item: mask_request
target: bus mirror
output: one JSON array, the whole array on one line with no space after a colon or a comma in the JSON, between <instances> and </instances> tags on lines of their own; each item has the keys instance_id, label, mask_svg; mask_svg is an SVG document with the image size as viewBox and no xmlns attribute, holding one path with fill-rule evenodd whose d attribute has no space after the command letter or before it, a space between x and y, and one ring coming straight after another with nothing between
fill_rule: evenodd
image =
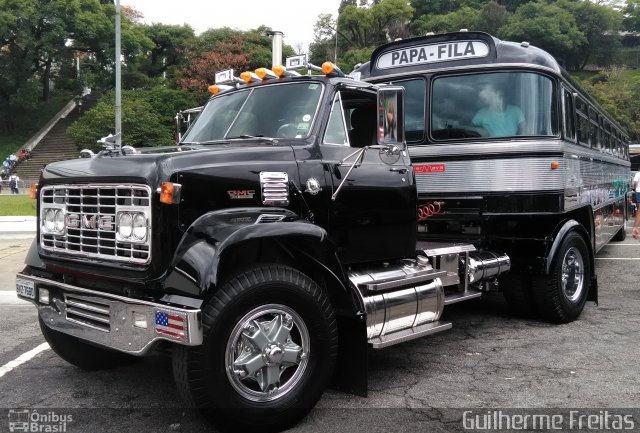
<instances>
[{"instance_id":1,"label":"bus mirror","mask_svg":"<svg viewBox=\"0 0 640 433\"><path fill-rule=\"evenodd\" d=\"M394 145L404 149L404 88L400 86L383 86L378 89L377 96L377 140L378 144L387 145Z\"/></svg>"}]
</instances>

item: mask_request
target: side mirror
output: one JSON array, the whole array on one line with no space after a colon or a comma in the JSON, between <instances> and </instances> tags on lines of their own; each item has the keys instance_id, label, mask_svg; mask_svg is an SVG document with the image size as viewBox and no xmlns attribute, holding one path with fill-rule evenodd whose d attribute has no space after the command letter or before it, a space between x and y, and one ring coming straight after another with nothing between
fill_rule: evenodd
<instances>
[{"instance_id":1,"label":"side mirror","mask_svg":"<svg viewBox=\"0 0 640 433\"><path fill-rule=\"evenodd\" d=\"M377 94L377 143L383 145L394 145L404 150L405 131L404 118L404 88L400 86L383 86L378 89Z\"/></svg>"}]
</instances>

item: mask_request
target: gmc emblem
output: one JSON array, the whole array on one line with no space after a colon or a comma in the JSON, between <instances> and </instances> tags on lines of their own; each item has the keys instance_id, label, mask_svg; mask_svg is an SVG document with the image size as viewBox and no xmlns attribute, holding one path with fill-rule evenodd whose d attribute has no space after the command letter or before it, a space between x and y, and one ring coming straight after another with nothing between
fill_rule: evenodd
<instances>
[{"instance_id":1,"label":"gmc emblem","mask_svg":"<svg viewBox=\"0 0 640 433\"><path fill-rule=\"evenodd\" d=\"M227 192L231 200L232 199L253 199L253 198L255 194L255 190L228 190Z\"/></svg>"},{"instance_id":2,"label":"gmc emblem","mask_svg":"<svg viewBox=\"0 0 640 433\"><path fill-rule=\"evenodd\" d=\"M89 229L94 229L107 230L111 228L112 220L110 216L89 215L83 214L67 214L65 218L66 218L66 224L67 228L76 229L80 228Z\"/></svg>"}]
</instances>

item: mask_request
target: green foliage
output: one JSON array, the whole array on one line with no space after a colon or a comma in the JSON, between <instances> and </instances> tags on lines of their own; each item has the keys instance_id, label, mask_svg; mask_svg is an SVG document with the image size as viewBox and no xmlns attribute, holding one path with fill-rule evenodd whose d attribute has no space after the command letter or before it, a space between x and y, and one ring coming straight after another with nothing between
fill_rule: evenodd
<instances>
[{"instance_id":1,"label":"green foliage","mask_svg":"<svg viewBox=\"0 0 640 433\"><path fill-rule=\"evenodd\" d=\"M356 64L360 63L364 63L369 61L371 54L376 47L371 47L367 48L350 50L345 53L341 56L340 67L343 72L347 73L351 72Z\"/></svg>"},{"instance_id":2,"label":"green foliage","mask_svg":"<svg viewBox=\"0 0 640 433\"><path fill-rule=\"evenodd\" d=\"M29 195L3 195L0 196L0 216L36 216L36 200L30 198Z\"/></svg>"},{"instance_id":3,"label":"green foliage","mask_svg":"<svg viewBox=\"0 0 640 433\"><path fill-rule=\"evenodd\" d=\"M539 0L522 5L509 19L500 30L499 35L507 40L522 41L529 41L546 50L560 60L569 58L577 52L583 44L587 42L584 34L580 31L573 15L567 10L562 8L555 4L550 4L543 0Z\"/></svg>"},{"instance_id":4,"label":"green foliage","mask_svg":"<svg viewBox=\"0 0 640 433\"><path fill-rule=\"evenodd\" d=\"M414 22L412 32L416 35L422 35L428 32L432 32L437 34L458 31L464 28L471 30L478 29L480 21L481 11L467 6L463 6L459 10L440 15L427 15L420 18Z\"/></svg>"},{"instance_id":5,"label":"green foliage","mask_svg":"<svg viewBox=\"0 0 640 433\"><path fill-rule=\"evenodd\" d=\"M122 97L122 143L136 147L168 145L174 144L174 123L173 118L177 111L195 106L196 102L192 96L185 92L161 87L157 87L149 90L134 90L124 91ZM69 127L67 132L74 140L79 148L88 148L94 150L101 150L96 140L113 132L115 121L115 98L112 92L102 97L96 106L87 112L84 116Z\"/></svg>"},{"instance_id":6,"label":"green foliage","mask_svg":"<svg viewBox=\"0 0 640 433\"><path fill-rule=\"evenodd\" d=\"M584 88L590 94L625 128L630 135L632 141L637 142L640 138L640 97L640 74L636 71L631 71L624 69L616 68L612 68L603 71L596 75L590 78L583 78L577 77Z\"/></svg>"}]
</instances>

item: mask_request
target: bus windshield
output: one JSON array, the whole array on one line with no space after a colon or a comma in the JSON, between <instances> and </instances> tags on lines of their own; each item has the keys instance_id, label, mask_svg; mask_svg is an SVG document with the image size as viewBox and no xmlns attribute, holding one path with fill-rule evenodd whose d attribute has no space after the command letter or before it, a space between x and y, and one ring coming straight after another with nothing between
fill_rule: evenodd
<instances>
[{"instance_id":1,"label":"bus windshield","mask_svg":"<svg viewBox=\"0 0 640 433\"><path fill-rule=\"evenodd\" d=\"M194 124L184 137L183 143L213 143L229 139L257 137L278 138L304 138L308 136L315 118L323 87L322 83L312 82L259 86L225 94L210 100Z\"/></svg>"},{"instance_id":2,"label":"bus windshield","mask_svg":"<svg viewBox=\"0 0 640 433\"><path fill-rule=\"evenodd\" d=\"M539 136L556 136L557 132L553 84L550 78L540 74L525 72L500 72L442 76L433 80L431 99L431 137L436 140L487 137Z\"/></svg>"}]
</instances>

